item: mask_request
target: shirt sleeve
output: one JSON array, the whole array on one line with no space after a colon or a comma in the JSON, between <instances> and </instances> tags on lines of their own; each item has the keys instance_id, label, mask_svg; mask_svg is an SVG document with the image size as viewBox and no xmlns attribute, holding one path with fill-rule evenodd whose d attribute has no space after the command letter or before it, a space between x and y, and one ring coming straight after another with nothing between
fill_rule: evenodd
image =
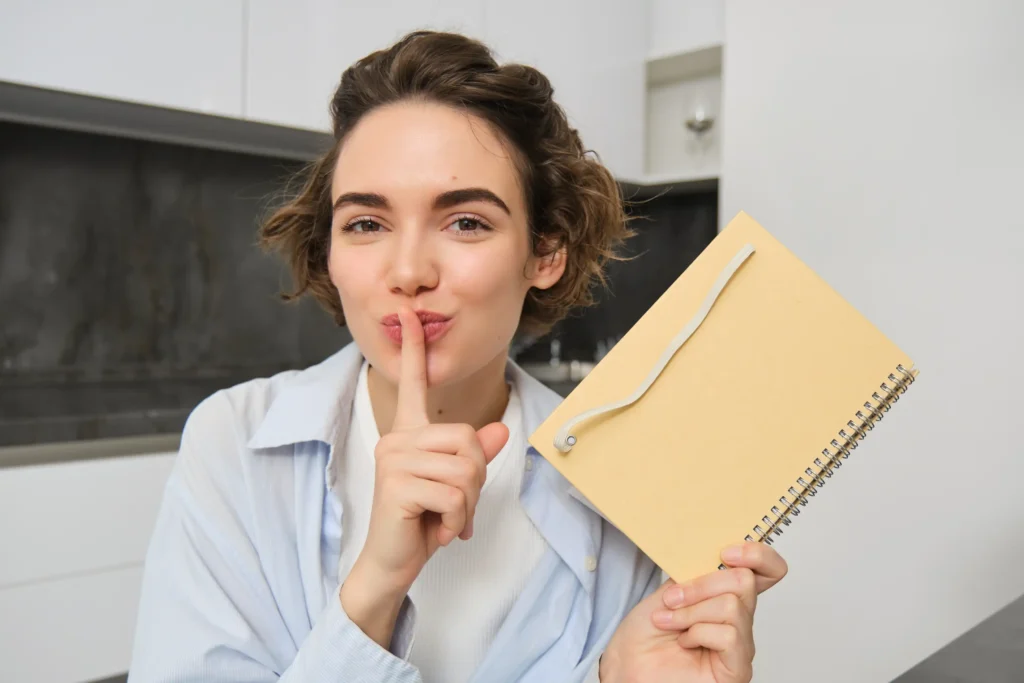
<instances>
[{"instance_id":1,"label":"shirt sleeve","mask_svg":"<svg viewBox=\"0 0 1024 683\"><path fill-rule=\"evenodd\" d=\"M129 680L133 683L229 683L296 682L423 683L418 670L406 661L415 609L402 609L393 647L402 657L378 645L347 617L335 592L311 628L300 629L284 620L260 565L241 470L231 471L238 452L223 454L217 448L237 448L237 441L223 436L231 430L229 406L215 404L216 395L199 406L186 424L180 452L166 490L146 560Z\"/></svg>"}]
</instances>

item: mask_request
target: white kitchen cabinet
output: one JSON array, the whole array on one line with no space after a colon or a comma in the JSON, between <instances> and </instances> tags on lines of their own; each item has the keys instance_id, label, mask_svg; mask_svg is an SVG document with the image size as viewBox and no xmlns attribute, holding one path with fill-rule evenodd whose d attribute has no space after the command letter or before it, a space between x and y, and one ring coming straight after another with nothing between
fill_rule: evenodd
<instances>
[{"instance_id":1,"label":"white kitchen cabinet","mask_svg":"<svg viewBox=\"0 0 1024 683\"><path fill-rule=\"evenodd\" d=\"M103 679L125 673L129 667L141 586L142 566L120 568L0 589L0 680L39 683L65 683Z\"/></svg>"},{"instance_id":2,"label":"white kitchen cabinet","mask_svg":"<svg viewBox=\"0 0 1024 683\"><path fill-rule=\"evenodd\" d=\"M0 470L0 645L1 679L42 683L93 680L126 672L129 665L145 555L175 454L164 453L5 468Z\"/></svg>"},{"instance_id":3,"label":"white kitchen cabinet","mask_svg":"<svg viewBox=\"0 0 1024 683\"><path fill-rule=\"evenodd\" d=\"M169 453L76 461L62 463L0 469L0 543L5 559L0 565L0 590L12 585L36 582L56 577L92 572L111 567L142 563L175 455Z\"/></svg>"},{"instance_id":4,"label":"white kitchen cabinet","mask_svg":"<svg viewBox=\"0 0 1024 683\"><path fill-rule=\"evenodd\" d=\"M147 0L97 0L89 3L72 0L5 0L0 7L0 80L115 99L233 117L242 116L244 0L179 0L170 3Z\"/></svg>"},{"instance_id":5,"label":"white kitchen cabinet","mask_svg":"<svg viewBox=\"0 0 1024 683\"><path fill-rule=\"evenodd\" d=\"M644 60L647 40L647 13L644 4L612 0L528 0L513 2L506 0L485 0L484 37L504 61L521 61L537 67L551 79L555 89L555 98L565 109L573 125L579 130L585 145L596 152L619 179L637 180L643 173L645 74Z\"/></svg>"},{"instance_id":6,"label":"white kitchen cabinet","mask_svg":"<svg viewBox=\"0 0 1024 683\"><path fill-rule=\"evenodd\" d=\"M385 48L408 32L420 28L457 31L476 37L481 35L484 7L480 0L390 0L369 3L338 0L297 0L288 4L277 0L249 0L248 9L245 117L252 120L314 130L330 131L329 102L343 71L356 60L375 50Z\"/></svg>"}]
</instances>

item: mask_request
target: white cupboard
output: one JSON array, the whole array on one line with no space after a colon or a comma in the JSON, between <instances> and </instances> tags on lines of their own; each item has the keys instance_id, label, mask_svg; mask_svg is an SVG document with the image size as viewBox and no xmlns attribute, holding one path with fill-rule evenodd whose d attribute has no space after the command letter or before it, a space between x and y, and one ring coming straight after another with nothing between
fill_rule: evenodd
<instances>
[{"instance_id":1,"label":"white cupboard","mask_svg":"<svg viewBox=\"0 0 1024 683\"><path fill-rule=\"evenodd\" d=\"M565 109L573 125L578 128L586 146L595 151L618 178L634 180L643 174L643 143L645 68L647 14L645 4L615 0L521 0L515 3L504 0L486 0L485 39L506 61L521 61L535 66L550 78L555 88L555 98Z\"/></svg>"},{"instance_id":2,"label":"white cupboard","mask_svg":"<svg viewBox=\"0 0 1024 683\"><path fill-rule=\"evenodd\" d=\"M139 597L143 561L175 454L165 453L0 469L0 660L3 664L3 680L41 683L92 680L123 673L128 669Z\"/></svg>"},{"instance_id":3,"label":"white cupboard","mask_svg":"<svg viewBox=\"0 0 1024 683\"><path fill-rule=\"evenodd\" d=\"M231 117L242 117L243 58L245 0L178 0L172 3L132 0L97 0L89 3L72 0L6 0L0 7L0 80L10 82L139 103Z\"/></svg>"},{"instance_id":4,"label":"white cupboard","mask_svg":"<svg viewBox=\"0 0 1024 683\"><path fill-rule=\"evenodd\" d=\"M344 2L337 0L297 0L287 3L276 0L248 0L246 61L245 116L252 120L320 131L330 131L329 102L343 71L356 60L375 50L386 47L408 32L420 28L457 31L480 38L484 7L478 0L390 0L368 3Z\"/></svg>"}]
</instances>

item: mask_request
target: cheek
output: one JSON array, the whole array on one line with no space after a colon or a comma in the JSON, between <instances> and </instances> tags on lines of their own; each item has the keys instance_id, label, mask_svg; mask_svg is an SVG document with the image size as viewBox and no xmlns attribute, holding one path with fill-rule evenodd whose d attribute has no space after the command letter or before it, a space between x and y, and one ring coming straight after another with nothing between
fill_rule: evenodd
<instances>
[{"instance_id":1,"label":"cheek","mask_svg":"<svg viewBox=\"0 0 1024 683\"><path fill-rule=\"evenodd\" d=\"M449 266L448 271L453 290L462 304L492 308L495 315L505 315L507 308L515 307L517 315L528 285L523 275L523 268L518 259L504 250L492 253L478 253L471 257L454 260Z\"/></svg>"},{"instance_id":2,"label":"cheek","mask_svg":"<svg viewBox=\"0 0 1024 683\"><path fill-rule=\"evenodd\" d=\"M369 285L375 281L372 262L367 259L358 257L354 249L332 248L329 258L329 272L332 283L338 292L344 308L347 304L363 301L368 294L367 290Z\"/></svg>"}]
</instances>

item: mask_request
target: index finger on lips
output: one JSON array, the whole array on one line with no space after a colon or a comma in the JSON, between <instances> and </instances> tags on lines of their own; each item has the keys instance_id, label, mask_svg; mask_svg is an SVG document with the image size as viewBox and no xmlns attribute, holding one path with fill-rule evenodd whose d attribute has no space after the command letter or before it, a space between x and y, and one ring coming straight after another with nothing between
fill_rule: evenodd
<instances>
[{"instance_id":1,"label":"index finger on lips","mask_svg":"<svg viewBox=\"0 0 1024 683\"><path fill-rule=\"evenodd\" d=\"M745 568L732 568L717 571L668 589L664 592L663 600L666 607L672 609L689 606L722 595L731 593L737 596L746 608L752 612L756 606L756 586L753 572Z\"/></svg>"},{"instance_id":2,"label":"index finger on lips","mask_svg":"<svg viewBox=\"0 0 1024 683\"><path fill-rule=\"evenodd\" d=\"M780 581L788 573L788 565L779 553L773 548L762 543L754 542L747 542L742 544L731 546L722 551L722 562L731 567L742 567L752 570L755 576L757 593L761 593Z\"/></svg>"},{"instance_id":3,"label":"index finger on lips","mask_svg":"<svg viewBox=\"0 0 1024 683\"><path fill-rule=\"evenodd\" d=\"M422 426L429 423L427 408L427 376L425 338L421 322L413 310L407 306L401 306L398 313L402 329L401 362L396 412L393 429L406 429Z\"/></svg>"}]
</instances>

